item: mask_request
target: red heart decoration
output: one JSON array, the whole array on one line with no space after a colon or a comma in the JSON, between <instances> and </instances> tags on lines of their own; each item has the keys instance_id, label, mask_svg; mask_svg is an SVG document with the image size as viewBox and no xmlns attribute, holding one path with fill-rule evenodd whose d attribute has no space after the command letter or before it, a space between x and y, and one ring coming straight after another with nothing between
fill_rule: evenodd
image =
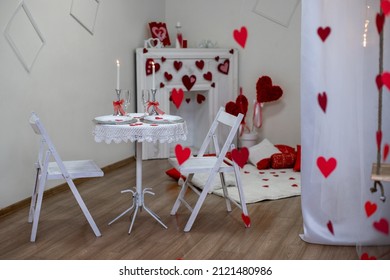
<instances>
[{"instance_id":1,"label":"red heart decoration","mask_svg":"<svg viewBox=\"0 0 390 280\"><path fill-rule=\"evenodd\" d=\"M166 85L162 82L160 82L160 88L164 88L165 86Z\"/></svg>"},{"instance_id":2,"label":"red heart decoration","mask_svg":"<svg viewBox=\"0 0 390 280\"><path fill-rule=\"evenodd\" d=\"M382 32L385 20L385 16L386 15L377 13L376 18L376 22L377 30L379 34Z\"/></svg>"},{"instance_id":3,"label":"red heart decoration","mask_svg":"<svg viewBox=\"0 0 390 280\"><path fill-rule=\"evenodd\" d=\"M297 184L293 184L290 186L294 187L298 187L298 185Z\"/></svg>"},{"instance_id":4,"label":"red heart decoration","mask_svg":"<svg viewBox=\"0 0 390 280\"><path fill-rule=\"evenodd\" d=\"M174 61L173 66L174 64L174 68L177 70L175 71L179 71L181 68L183 64L181 61Z\"/></svg>"},{"instance_id":5,"label":"red heart decoration","mask_svg":"<svg viewBox=\"0 0 390 280\"><path fill-rule=\"evenodd\" d=\"M204 79L208 81L212 81L212 74L210 71L208 72L203 75Z\"/></svg>"},{"instance_id":6,"label":"red heart decoration","mask_svg":"<svg viewBox=\"0 0 390 280\"><path fill-rule=\"evenodd\" d=\"M195 84L196 80L196 76L195 75L187 76L189 75L184 75L182 78L183 85L185 86L188 91L190 91L194 84Z\"/></svg>"},{"instance_id":7,"label":"red heart decoration","mask_svg":"<svg viewBox=\"0 0 390 280\"><path fill-rule=\"evenodd\" d=\"M182 89L176 90L176 88L175 87L172 91L171 98L172 102L173 102L178 110L182 102L184 97L184 93Z\"/></svg>"},{"instance_id":8,"label":"red heart decoration","mask_svg":"<svg viewBox=\"0 0 390 280\"><path fill-rule=\"evenodd\" d=\"M283 95L283 91L280 87L276 85L272 85L272 79L267 76L263 76L258 79L258 80L256 84L257 100L259 103L276 101L277 100Z\"/></svg>"},{"instance_id":9,"label":"red heart decoration","mask_svg":"<svg viewBox=\"0 0 390 280\"><path fill-rule=\"evenodd\" d=\"M332 235L334 235L334 231L332 222L330 221L328 221L327 226L328 229Z\"/></svg>"},{"instance_id":10,"label":"red heart decoration","mask_svg":"<svg viewBox=\"0 0 390 280\"><path fill-rule=\"evenodd\" d=\"M364 206L365 207L365 211L368 218L369 217L376 212L377 208L377 205L374 203L369 202L371 201L367 201Z\"/></svg>"},{"instance_id":11,"label":"red heart decoration","mask_svg":"<svg viewBox=\"0 0 390 280\"><path fill-rule=\"evenodd\" d=\"M230 60L228 59L227 58L224 62L218 65L218 70L222 73L228 75L230 64Z\"/></svg>"},{"instance_id":12,"label":"red heart decoration","mask_svg":"<svg viewBox=\"0 0 390 280\"><path fill-rule=\"evenodd\" d=\"M390 148L389 144L386 143L384 146L383 151L383 161L386 161L387 157L388 157Z\"/></svg>"},{"instance_id":13,"label":"red heart decoration","mask_svg":"<svg viewBox=\"0 0 390 280\"><path fill-rule=\"evenodd\" d=\"M388 222L384 217L377 222L376 220L373 224L374 228L378 231L383 233L387 235L389 234L389 226Z\"/></svg>"},{"instance_id":14,"label":"red heart decoration","mask_svg":"<svg viewBox=\"0 0 390 280\"><path fill-rule=\"evenodd\" d=\"M173 80L171 79L173 78L172 74L167 73L169 72L164 72L164 76L167 81Z\"/></svg>"},{"instance_id":15,"label":"red heart decoration","mask_svg":"<svg viewBox=\"0 0 390 280\"><path fill-rule=\"evenodd\" d=\"M363 253L360 258L360 260L376 260L378 259L374 256L369 256L368 253Z\"/></svg>"},{"instance_id":16,"label":"red heart decoration","mask_svg":"<svg viewBox=\"0 0 390 280\"><path fill-rule=\"evenodd\" d=\"M390 89L390 72L384 72L382 75L382 81L383 85L385 85L388 89L389 91Z\"/></svg>"},{"instance_id":17,"label":"red heart decoration","mask_svg":"<svg viewBox=\"0 0 390 280\"><path fill-rule=\"evenodd\" d=\"M199 68L201 70L203 70L204 66L204 61L202 60L198 60L200 61L196 61L195 63L198 69Z\"/></svg>"},{"instance_id":18,"label":"red heart decoration","mask_svg":"<svg viewBox=\"0 0 390 280\"><path fill-rule=\"evenodd\" d=\"M337 165L337 163L336 159L332 157L327 160L324 157L320 156L317 160L317 165L321 172L324 176L326 178L334 171Z\"/></svg>"},{"instance_id":19,"label":"red heart decoration","mask_svg":"<svg viewBox=\"0 0 390 280\"><path fill-rule=\"evenodd\" d=\"M191 99L190 98L186 98L185 100L187 104L189 103Z\"/></svg>"},{"instance_id":20,"label":"red heart decoration","mask_svg":"<svg viewBox=\"0 0 390 280\"><path fill-rule=\"evenodd\" d=\"M143 50L143 53L147 53L148 51L145 47Z\"/></svg>"},{"instance_id":21,"label":"red heart decoration","mask_svg":"<svg viewBox=\"0 0 390 280\"><path fill-rule=\"evenodd\" d=\"M377 131L376 133L377 149L379 150L381 146L382 138L382 131Z\"/></svg>"},{"instance_id":22,"label":"red heart decoration","mask_svg":"<svg viewBox=\"0 0 390 280\"><path fill-rule=\"evenodd\" d=\"M197 94L197 103L200 104L204 101L206 100L204 99L206 99L204 95L200 94Z\"/></svg>"},{"instance_id":23,"label":"red heart decoration","mask_svg":"<svg viewBox=\"0 0 390 280\"><path fill-rule=\"evenodd\" d=\"M317 30L317 32L322 41L325 42L325 41L331 32L331 28L329 26L324 28L323 27L319 27Z\"/></svg>"},{"instance_id":24,"label":"red heart decoration","mask_svg":"<svg viewBox=\"0 0 390 280\"><path fill-rule=\"evenodd\" d=\"M160 64L155 62L154 61L154 60L150 58L149 57L146 61L145 65L146 75L151 75L152 73L152 62L154 62L155 68L155 72L158 72L160 68Z\"/></svg>"},{"instance_id":25,"label":"red heart decoration","mask_svg":"<svg viewBox=\"0 0 390 280\"><path fill-rule=\"evenodd\" d=\"M218 62L220 58L219 56L216 56L214 59Z\"/></svg>"},{"instance_id":26,"label":"red heart decoration","mask_svg":"<svg viewBox=\"0 0 390 280\"><path fill-rule=\"evenodd\" d=\"M166 60L166 59L163 55L161 58L162 63L163 62L167 61Z\"/></svg>"},{"instance_id":27,"label":"red heart decoration","mask_svg":"<svg viewBox=\"0 0 390 280\"><path fill-rule=\"evenodd\" d=\"M320 106L324 113L326 113L327 103L327 96L326 92L321 93L323 94L319 93L318 96L318 102Z\"/></svg>"},{"instance_id":28,"label":"red heart decoration","mask_svg":"<svg viewBox=\"0 0 390 280\"><path fill-rule=\"evenodd\" d=\"M248 32L246 27L244 26L239 30L237 30L237 29L233 31L233 36L236 42L243 48L245 48L246 43L248 35Z\"/></svg>"},{"instance_id":29,"label":"red heart decoration","mask_svg":"<svg viewBox=\"0 0 390 280\"><path fill-rule=\"evenodd\" d=\"M246 163L247 163L249 156L249 151L247 147L243 147L240 149L233 149L232 152L231 151L233 161L240 167L243 168Z\"/></svg>"},{"instance_id":30,"label":"red heart decoration","mask_svg":"<svg viewBox=\"0 0 390 280\"><path fill-rule=\"evenodd\" d=\"M383 86L382 77L379 73L376 77L376 84L379 91L382 87Z\"/></svg>"},{"instance_id":31,"label":"red heart decoration","mask_svg":"<svg viewBox=\"0 0 390 280\"><path fill-rule=\"evenodd\" d=\"M234 54L234 49L230 49L229 53Z\"/></svg>"},{"instance_id":32,"label":"red heart decoration","mask_svg":"<svg viewBox=\"0 0 390 280\"><path fill-rule=\"evenodd\" d=\"M250 217L246 215L245 215L243 212L241 216L244 223L247 228L250 227L251 224Z\"/></svg>"},{"instance_id":33,"label":"red heart decoration","mask_svg":"<svg viewBox=\"0 0 390 280\"><path fill-rule=\"evenodd\" d=\"M390 1L386 0L382 0L381 3L381 7L383 12L386 16L390 15Z\"/></svg>"},{"instance_id":34,"label":"red heart decoration","mask_svg":"<svg viewBox=\"0 0 390 280\"><path fill-rule=\"evenodd\" d=\"M211 87L215 88L215 84L214 81L211 85Z\"/></svg>"},{"instance_id":35,"label":"red heart decoration","mask_svg":"<svg viewBox=\"0 0 390 280\"><path fill-rule=\"evenodd\" d=\"M163 118L164 117L160 117L156 116L155 119L158 120L162 120Z\"/></svg>"},{"instance_id":36,"label":"red heart decoration","mask_svg":"<svg viewBox=\"0 0 390 280\"><path fill-rule=\"evenodd\" d=\"M229 101L225 106L225 111L230 114L236 116L238 116L239 112L239 109L236 103L232 101Z\"/></svg>"},{"instance_id":37,"label":"red heart decoration","mask_svg":"<svg viewBox=\"0 0 390 280\"><path fill-rule=\"evenodd\" d=\"M186 160L188 160L191 154L191 152L190 148L187 147L183 149L183 147L179 144L178 143L175 147L175 154L178 161L179 165L183 164Z\"/></svg>"}]
</instances>

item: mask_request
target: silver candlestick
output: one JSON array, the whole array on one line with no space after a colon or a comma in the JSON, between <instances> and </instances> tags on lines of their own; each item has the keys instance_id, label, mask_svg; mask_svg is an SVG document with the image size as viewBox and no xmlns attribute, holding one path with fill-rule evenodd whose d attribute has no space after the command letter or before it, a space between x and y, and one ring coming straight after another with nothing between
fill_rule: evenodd
<instances>
[{"instance_id":1,"label":"silver candlestick","mask_svg":"<svg viewBox=\"0 0 390 280\"><path fill-rule=\"evenodd\" d=\"M151 110L150 115L159 115L159 114L155 108L156 97L157 89L151 89L152 96L151 97L152 106Z\"/></svg>"},{"instance_id":2,"label":"silver candlestick","mask_svg":"<svg viewBox=\"0 0 390 280\"><path fill-rule=\"evenodd\" d=\"M115 90L117 97L117 98L118 103L121 99L121 95L122 89L115 89ZM112 115L119 116L123 116L123 115L120 110L115 110L114 108L114 114ZM119 106L121 106L120 104Z\"/></svg>"}]
</instances>

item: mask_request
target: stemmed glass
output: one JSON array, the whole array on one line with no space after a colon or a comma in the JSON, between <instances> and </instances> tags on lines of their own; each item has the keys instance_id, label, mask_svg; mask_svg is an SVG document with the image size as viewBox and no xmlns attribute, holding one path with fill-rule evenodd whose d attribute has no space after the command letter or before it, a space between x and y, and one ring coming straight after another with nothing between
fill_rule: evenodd
<instances>
[{"instance_id":1,"label":"stemmed glass","mask_svg":"<svg viewBox=\"0 0 390 280\"><path fill-rule=\"evenodd\" d=\"M124 107L126 114L127 114L131 113L129 111L129 107L131 103L131 97L130 92L129 90L125 90L124 93Z\"/></svg>"},{"instance_id":2,"label":"stemmed glass","mask_svg":"<svg viewBox=\"0 0 390 280\"><path fill-rule=\"evenodd\" d=\"M148 115L147 108L148 102L149 104L150 96L150 91L147 89L143 89L142 92L142 99L144 110L144 114L147 115Z\"/></svg>"}]
</instances>

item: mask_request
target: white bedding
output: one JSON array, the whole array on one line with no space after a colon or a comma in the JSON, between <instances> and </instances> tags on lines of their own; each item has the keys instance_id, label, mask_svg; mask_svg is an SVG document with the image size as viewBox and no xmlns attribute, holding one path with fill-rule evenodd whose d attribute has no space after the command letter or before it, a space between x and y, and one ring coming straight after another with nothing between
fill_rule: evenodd
<instances>
[{"instance_id":1,"label":"white bedding","mask_svg":"<svg viewBox=\"0 0 390 280\"><path fill-rule=\"evenodd\" d=\"M241 176L246 203L253 203L265 200L272 200L294 196L301 195L301 187L300 172L296 172L291 169L277 169L259 170L251 164L246 164L241 170ZM239 198L237 189L235 186L235 181L233 173L229 173L225 175L226 184L229 186L228 191L231 198L239 202ZM223 196L223 192L221 186L219 176L216 176L211 193L221 196ZM198 187L201 187L206 181L208 174L196 174L193 179L193 184Z\"/></svg>"}]
</instances>

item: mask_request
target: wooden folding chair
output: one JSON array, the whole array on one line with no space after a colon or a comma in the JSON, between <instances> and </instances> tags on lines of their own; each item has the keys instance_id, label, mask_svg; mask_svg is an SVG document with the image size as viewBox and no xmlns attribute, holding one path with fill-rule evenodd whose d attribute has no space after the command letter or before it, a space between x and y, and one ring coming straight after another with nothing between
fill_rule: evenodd
<instances>
[{"instance_id":1,"label":"wooden folding chair","mask_svg":"<svg viewBox=\"0 0 390 280\"><path fill-rule=\"evenodd\" d=\"M46 131L40 120L36 114L32 113L29 121L35 133L41 136L40 146L37 163L35 163L36 171L36 177L35 184L31 200L28 222L33 223L30 241L35 243L37 232L39 219L42 203L43 195L46 183L49 180L65 179L67 183L93 231L96 236L102 236L74 183L73 179L79 178L96 177L100 177L104 175L103 171L91 160L62 161ZM49 162L53 156L54 162Z\"/></svg>"},{"instance_id":2,"label":"wooden folding chair","mask_svg":"<svg viewBox=\"0 0 390 280\"><path fill-rule=\"evenodd\" d=\"M234 116L225 112L223 106L218 112L196 157L191 157L180 165L177 158L170 158L169 161L181 174L186 176L186 179L182 185L180 192L175 202L170 214L174 216L182 203L192 212L184 229L185 232L190 231L193 224L206 197L211 187L216 174L219 173L224 195L226 201L227 211L231 212L231 202L242 209L242 216L246 228L250 226L248 213L244 196L240 174L239 167L234 161L230 164L225 163L224 160L229 149L234 149L233 140L237 132L243 117L243 115ZM224 173L234 172L240 199L240 204L229 197L227 188L225 182ZM195 173L209 173L208 177L201 193L191 182ZM216 131L221 124L229 127L230 131L221 150L219 147ZM193 209L185 199L185 194L189 186L199 197ZM215 156L204 156L204 153L211 143L213 143L216 154Z\"/></svg>"}]
</instances>

